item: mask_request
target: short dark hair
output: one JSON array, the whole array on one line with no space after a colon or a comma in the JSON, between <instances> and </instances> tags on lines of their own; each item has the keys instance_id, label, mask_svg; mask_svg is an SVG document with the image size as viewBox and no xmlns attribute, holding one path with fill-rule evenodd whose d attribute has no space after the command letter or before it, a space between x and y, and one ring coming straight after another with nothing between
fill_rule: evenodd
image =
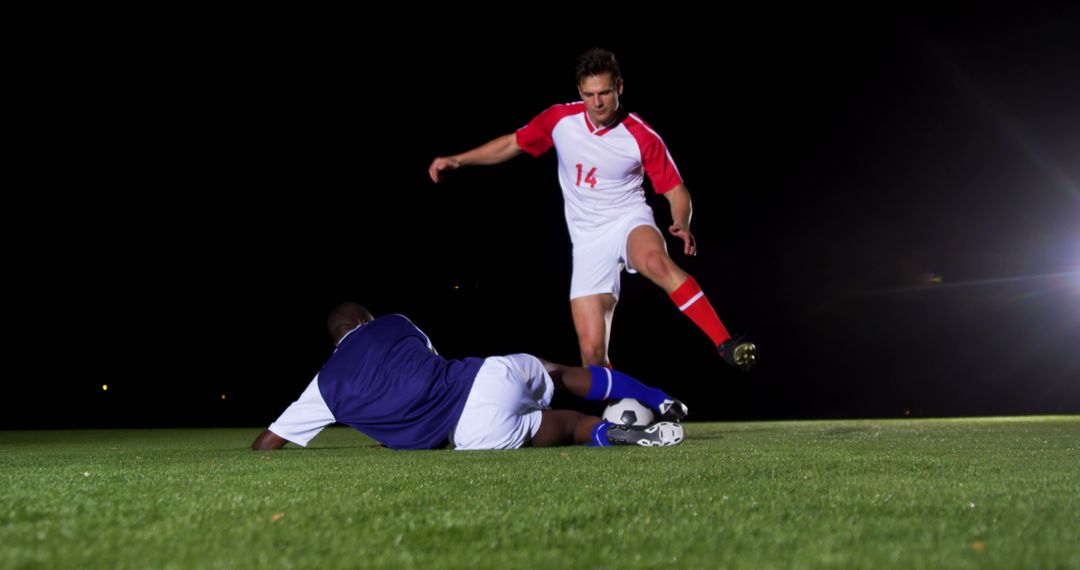
<instances>
[{"instance_id":1,"label":"short dark hair","mask_svg":"<svg viewBox=\"0 0 1080 570\"><path fill-rule=\"evenodd\" d=\"M373 320L373 315L363 306L354 302L344 302L335 306L328 315L327 324L328 331L336 344L350 331L359 325L367 322Z\"/></svg>"},{"instance_id":2,"label":"short dark hair","mask_svg":"<svg viewBox=\"0 0 1080 570\"><path fill-rule=\"evenodd\" d=\"M613 82L617 82L621 77L620 67L614 55L611 51L597 47L584 52L579 58L576 68L576 77L579 84L588 77L601 75L606 73L610 73Z\"/></svg>"}]
</instances>

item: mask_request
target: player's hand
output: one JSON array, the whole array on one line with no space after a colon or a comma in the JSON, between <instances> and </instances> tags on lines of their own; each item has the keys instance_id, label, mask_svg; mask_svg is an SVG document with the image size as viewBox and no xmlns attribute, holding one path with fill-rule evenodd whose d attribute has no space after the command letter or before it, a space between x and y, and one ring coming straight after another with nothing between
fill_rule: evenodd
<instances>
[{"instance_id":1,"label":"player's hand","mask_svg":"<svg viewBox=\"0 0 1080 570\"><path fill-rule=\"evenodd\" d=\"M442 179L442 171L456 169L460 167L460 163L457 159L444 157L436 157L429 167L429 175L434 183L439 183Z\"/></svg>"},{"instance_id":2,"label":"player's hand","mask_svg":"<svg viewBox=\"0 0 1080 570\"><path fill-rule=\"evenodd\" d=\"M684 241L684 254L691 256L696 256L697 252L696 242L692 234L688 228L684 228L678 224L674 224L669 227L669 232L673 235L680 238Z\"/></svg>"}]
</instances>

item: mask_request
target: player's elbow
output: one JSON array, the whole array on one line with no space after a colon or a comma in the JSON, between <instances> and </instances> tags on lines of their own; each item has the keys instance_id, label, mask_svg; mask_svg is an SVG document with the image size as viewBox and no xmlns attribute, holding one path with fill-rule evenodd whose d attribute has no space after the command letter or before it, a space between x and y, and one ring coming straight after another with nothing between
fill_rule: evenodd
<instances>
[{"instance_id":1,"label":"player's elbow","mask_svg":"<svg viewBox=\"0 0 1080 570\"><path fill-rule=\"evenodd\" d=\"M511 133L504 136L503 153L506 159L510 159L522 153L523 149L518 144L516 140L516 133Z\"/></svg>"}]
</instances>

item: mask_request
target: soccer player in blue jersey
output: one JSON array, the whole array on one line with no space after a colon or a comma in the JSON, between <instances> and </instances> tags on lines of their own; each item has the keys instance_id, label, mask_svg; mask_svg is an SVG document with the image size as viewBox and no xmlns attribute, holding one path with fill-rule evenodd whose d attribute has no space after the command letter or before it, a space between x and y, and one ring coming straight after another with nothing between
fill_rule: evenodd
<instances>
[{"instance_id":1,"label":"soccer player in blue jersey","mask_svg":"<svg viewBox=\"0 0 1080 570\"><path fill-rule=\"evenodd\" d=\"M349 302L334 307L328 319L328 329L338 347L298 399L250 445L255 450L279 449L289 442L305 447L326 425L336 422L353 427L391 449L431 449L451 446L460 450L505 449L580 444L599 446L622 445L664 446L680 444L685 434L679 421L687 415L686 406L657 389L649 387L626 375L601 366L567 367L524 354L455 360L439 357L427 336L402 314L375 318L361 305ZM590 400L634 398L657 411L661 421L645 427L619 426L577 411L548 409L556 386Z\"/></svg>"}]
</instances>

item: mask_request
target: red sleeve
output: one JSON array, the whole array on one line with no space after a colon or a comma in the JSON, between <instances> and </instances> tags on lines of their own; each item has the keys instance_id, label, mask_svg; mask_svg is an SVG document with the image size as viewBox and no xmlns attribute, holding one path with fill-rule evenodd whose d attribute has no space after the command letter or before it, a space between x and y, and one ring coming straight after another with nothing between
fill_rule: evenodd
<instances>
[{"instance_id":1,"label":"red sleeve","mask_svg":"<svg viewBox=\"0 0 1080 570\"><path fill-rule=\"evenodd\" d=\"M665 193L683 182L680 174L664 143L657 133L635 115L631 114L626 121L627 128L637 141L641 154L643 166L647 175L652 183L654 190L657 194Z\"/></svg>"},{"instance_id":2,"label":"red sleeve","mask_svg":"<svg viewBox=\"0 0 1080 570\"><path fill-rule=\"evenodd\" d=\"M571 103L553 105L535 117L526 125L516 131L516 141L519 147L534 157L539 157L553 146L552 133L556 124L562 119L567 116L583 112L585 106L581 103Z\"/></svg>"}]
</instances>

